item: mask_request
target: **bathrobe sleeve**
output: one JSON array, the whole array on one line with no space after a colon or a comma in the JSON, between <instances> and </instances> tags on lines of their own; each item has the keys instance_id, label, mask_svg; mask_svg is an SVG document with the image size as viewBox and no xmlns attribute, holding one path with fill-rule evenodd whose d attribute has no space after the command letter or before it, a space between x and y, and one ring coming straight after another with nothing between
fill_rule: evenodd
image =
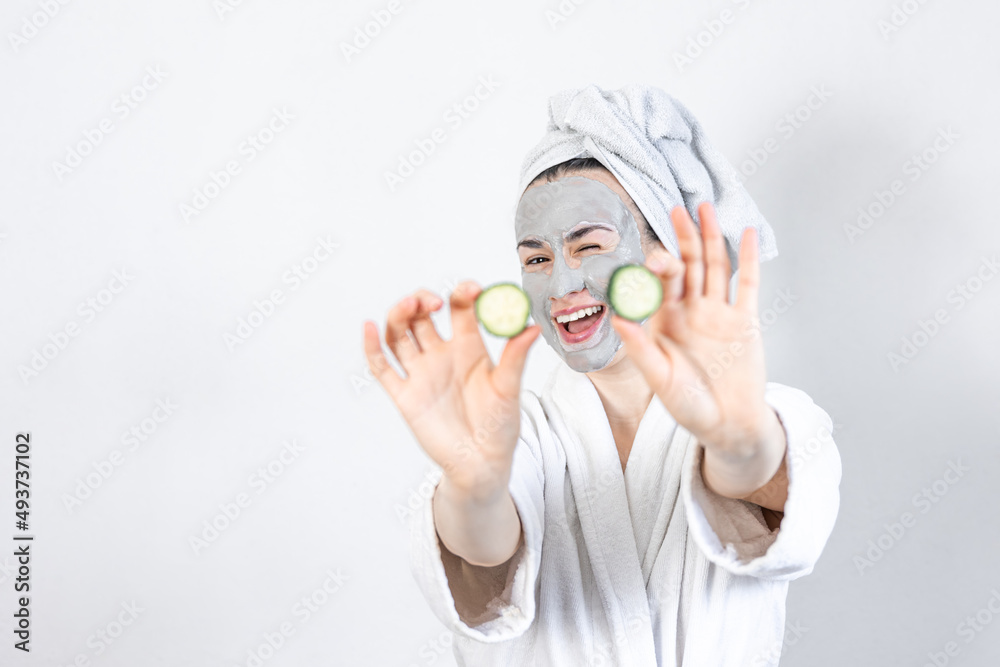
<instances>
[{"instance_id":1,"label":"bathrobe sleeve","mask_svg":"<svg viewBox=\"0 0 1000 667\"><path fill-rule=\"evenodd\" d=\"M718 495L705 486L701 471L704 448L700 443L691 442L682 476L682 493L690 530L697 545L712 562L735 574L778 580L792 580L811 573L832 531L839 508L839 485L841 477L841 462L838 450L832 438L832 420L804 391L769 381L766 386L765 400L776 412L786 433L787 451L788 496L780 526L772 531L766 524L759 505Z\"/></svg>"},{"instance_id":2,"label":"bathrobe sleeve","mask_svg":"<svg viewBox=\"0 0 1000 667\"><path fill-rule=\"evenodd\" d=\"M522 635L534 620L544 521L544 480L535 421L521 407L521 434L515 449L509 489L520 518L524 537L504 577L490 579L490 570L500 573L503 568L475 568L449 552L440 541L434 523L432 509L432 496L425 499L410 518L410 562L413 576L437 618L450 630L458 635L488 643L500 642ZM476 600L470 604L470 597L482 596L482 590L502 590L488 601ZM443 473L439 469L434 478L435 489ZM468 589L478 589L479 593L469 593Z\"/></svg>"}]
</instances>

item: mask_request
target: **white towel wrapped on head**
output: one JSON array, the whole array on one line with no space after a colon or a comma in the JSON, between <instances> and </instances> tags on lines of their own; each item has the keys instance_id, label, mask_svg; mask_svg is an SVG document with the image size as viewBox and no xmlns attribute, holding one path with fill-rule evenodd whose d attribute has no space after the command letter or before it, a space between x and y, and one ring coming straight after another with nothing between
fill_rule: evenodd
<instances>
[{"instance_id":1,"label":"white towel wrapped on head","mask_svg":"<svg viewBox=\"0 0 1000 667\"><path fill-rule=\"evenodd\" d=\"M545 169L574 158L594 157L610 170L632 198L668 251L679 257L676 237L669 213L676 205L684 205L695 222L700 225L697 209L704 200L712 203L725 240L732 268L737 269L740 240L744 229L749 226L757 228L760 262L767 261L778 254L774 233L755 205L729 161L709 142L701 125L686 107L662 89L649 85L629 84L617 90L604 90L592 83L584 88L563 90L550 97L547 133L523 160L518 191L518 200L530 182Z\"/></svg>"}]
</instances>

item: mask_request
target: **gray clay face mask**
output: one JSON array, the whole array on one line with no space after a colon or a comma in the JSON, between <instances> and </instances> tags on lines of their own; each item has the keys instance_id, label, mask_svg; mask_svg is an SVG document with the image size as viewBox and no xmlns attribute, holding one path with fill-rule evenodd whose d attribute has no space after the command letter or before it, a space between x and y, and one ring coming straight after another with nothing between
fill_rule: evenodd
<instances>
[{"instance_id":1,"label":"gray clay face mask","mask_svg":"<svg viewBox=\"0 0 1000 667\"><path fill-rule=\"evenodd\" d=\"M518 244L528 241L521 266L523 287L531 302L531 314L546 341L573 370L591 373L607 366L623 343L610 324L610 314L607 302L607 287L611 274L619 265L645 262L636 221L618 194L599 181L581 176L573 176L530 188L520 200L515 218L515 231ZM568 299L570 294L584 291L573 298L573 304L599 302L603 308L598 312L571 325L569 330L552 317L554 299ZM580 232L586 229L593 231L577 238L566 238L570 232ZM575 328L584 332L572 333Z\"/></svg>"}]
</instances>

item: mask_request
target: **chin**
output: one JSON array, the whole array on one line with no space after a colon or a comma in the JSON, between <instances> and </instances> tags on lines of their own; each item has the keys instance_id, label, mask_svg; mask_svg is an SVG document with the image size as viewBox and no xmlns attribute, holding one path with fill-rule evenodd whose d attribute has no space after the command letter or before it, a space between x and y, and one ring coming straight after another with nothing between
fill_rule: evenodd
<instances>
[{"instance_id":1,"label":"chin","mask_svg":"<svg viewBox=\"0 0 1000 667\"><path fill-rule=\"evenodd\" d=\"M560 355L569 367L573 370L578 372L587 373L599 371L611 366L615 362L618 351L622 348L623 342L619 337L614 348L606 357L595 359L594 356L595 349L586 350L567 354L564 350Z\"/></svg>"}]
</instances>

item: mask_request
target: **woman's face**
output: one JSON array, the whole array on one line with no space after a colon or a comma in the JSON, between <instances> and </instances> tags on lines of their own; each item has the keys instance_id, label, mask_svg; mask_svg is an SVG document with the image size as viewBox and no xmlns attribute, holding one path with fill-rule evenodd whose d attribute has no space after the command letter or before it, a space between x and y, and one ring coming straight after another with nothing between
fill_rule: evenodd
<instances>
[{"instance_id":1,"label":"woman's face","mask_svg":"<svg viewBox=\"0 0 1000 667\"><path fill-rule=\"evenodd\" d=\"M638 225L622 198L612 187L621 188L612 175L593 171L530 187L521 198L515 217L515 229L522 274L522 285L531 300L532 316L549 345L577 372L591 372L607 367L623 343L611 326L607 303L607 287L611 274L620 265L645 261Z\"/></svg>"}]
</instances>

